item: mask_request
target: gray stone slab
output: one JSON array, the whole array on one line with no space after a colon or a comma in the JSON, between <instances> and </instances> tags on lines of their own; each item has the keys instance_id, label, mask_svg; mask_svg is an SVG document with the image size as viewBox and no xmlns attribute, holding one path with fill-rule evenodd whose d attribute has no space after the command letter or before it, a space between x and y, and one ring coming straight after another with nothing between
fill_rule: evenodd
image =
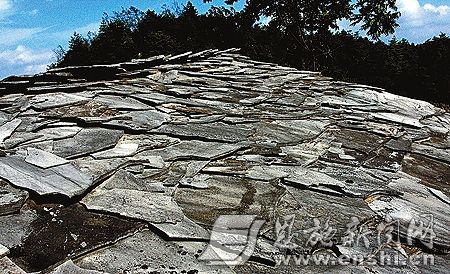
<instances>
[{"instance_id":1,"label":"gray stone slab","mask_svg":"<svg viewBox=\"0 0 450 274\"><path fill-rule=\"evenodd\" d=\"M32 148L28 147L30 148L27 148L27 155L25 159L26 163L32 164L38 167L46 169L47 168L63 165L69 163L69 161L63 158L57 156L49 152L44 151L39 149Z\"/></svg>"},{"instance_id":2,"label":"gray stone slab","mask_svg":"<svg viewBox=\"0 0 450 274\"><path fill-rule=\"evenodd\" d=\"M193 139L199 139L197 138L205 139L213 141L220 141L236 143L242 141L246 141L253 131L250 129L241 126L235 125L231 126L220 122L219 123L197 124L182 125L178 125L170 124L161 127L154 131L162 134L168 134L172 136L177 136L189 137Z\"/></svg>"},{"instance_id":3,"label":"gray stone slab","mask_svg":"<svg viewBox=\"0 0 450 274\"><path fill-rule=\"evenodd\" d=\"M401 196L378 195L376 194L370 198L368 204L372 210L384 218L394 220L399 222L400 233L407 239L408 237L412 240L421 242L431 250L438 252L443 252L448 253L450 249L450 240L448 236L450 233L450 229L448 225L450 222L450 217L447 213L450 205L444 200L438 196L430 192L428 188L420 184L420 180L405 174L404 177L393 181L388 186L402 194ZM423 229L431 226L434 237L422 237L416 233L424 230L414 230L420 227L420 222ZM445 195L441 192L440 195Z\"/></svg>"},{"instance_id":4,"label":"gray stone slab","mask_svg":"<svg viewBox=\"0 0 450 274\"><path fill-rule=\"evenodd\" d=\"M0 244L0 259L4 257L10 253L8 252L10 252L8 248Z\"/></svg>"},{"instance_id":5,"label":"gray stone slab","mask_svg":"<svg viewBox=\"0 0 450 274\"><path fill-rule=\"evenodd\" d=\"M13 214L4 216L0 216L0 243L7 248L10 249L16 248L21 245L23 240L33 231L31 226L32 222L36 220L38 216L36 212L28 207L24 207L19 214Z\"/></svg>"},{"instance_id":6,"label":"gray stone slab","mask_svg":"<svg viewBox=\"0 0 450 274\"><path fill-rule=\"evenodd\" d=\"M108 273L101 271L92 270L86 269L81 268L74 264L72 260L69 260L52 270L49 274L108 274Z\"/></svg>"},{"instance_id":7,"label":"gray stone slab","mask_svg":"<svg viewBox=\"0 0 450 274\"><path fill-rule=\"evenodd\" d=\"M231 154L242 148L246 147L246 143L228 144L226 143L208 142L192 140L193 141L181 141L180 143L161 149L150 151L153 155L158 155L162 157L165 161L171 161L185 159L213 159L227 155Z\"/></svg>"},{"instance_id":8,"label":"gray stone slab","mask_svg":"<svg viewBox=\"0 0 450 274\"><path fill-rule=\"evenodd\" d=\"M87 255L75 260L75 264L84 268L106 271L110 273L138 273L144 271L148 273L152 272L167 273L171 271L182 273L182 271L194 273L233 273L228 267L208 266L197 261L195 255L199 255L197 251L201 251L205 248L205 243L183 243L177 244L166 242L155 234L149 231L143 231L133 236L121 241L107 249L100 250Z\"/></svg>"},{"instance_id":9,"label":"gray stone slab","mask_svg":"<svg viewBox=\"0 0 450 274\"><path fill-rule=\"evenodd\" d=\"M100 187L87 195L81 202L90 210L94 210L99 211L115 213L123 216L150 222L153 223L172 223L174 224L183 220L184 214L175 202L172 197L162 193L157 193L126 189L104 189Z\"/></svg>"},{"instance_id":10,"label":"gray stone slab","mask_svg":"<svg viewBox=\"0 0 450 274\"><path fill-rule=\"evenodd\" d=\"M113 148L108 150L95 153L91 155L96 159L102 159L117 158L133 156L138 151L139 145L138 143L134 143L120 142Z\"/></svg>"},{"instance_id":11,"label":"gray stone slab","mask_svg":"<svg viewBox=\"0 0 450 274\"><path fill-rule=\"evenodd\" d=\"M411 148L411 152L423 155L429 157L431 157L440 161L450 164L450 149L437 149L434 147L426 145L415 143L413 143Z\"/></svg>"},{"instance_id":12,"label":"gray stone slab","mask_svg":"<svg viewBox=\"0 0 450 274\"><path fill-rule=\"evenodd\" d=\"M18 212L27 199L28 198L28 194L26 191L14 188L4 181L0 180L0 215L4 215L13 213Z\"/></svg>"},{"instance_id":13,"label":"gray stone slab","mask_svg":"<svg viewBox=\"0 0 450 274\"><path fill-rule=\"evenodd\" d=\"M24 270L19 267L7 257L4 257L0 259L0 269L2 269L2 273L7 274L27 274Z\"/></svg>"},{"instance_id":14,"label":"gray stone slab","mask_svg":"<svg viewBox=\"0 0 450 274\"><path fill-rule=\"evenodd\" d=\"M91 186L93 182L91 177L80 171L77 167L70 163L59 166L43 169L25 162L24 158L17 156L10 156L8 157L0 157L0 177L8 181L12 184L16 186L34 191L41 195L56 194L61 194L70 197L82 194Z\"/></svg>"},{"instance_id":15,"label":"gray stone slab","mask_svg":"<svg viewBox=\"0 0 450 274\"><path fill-rule=\"evenodd\" d=\"M160 126L166 122L170 121L170 115L158 111L152 110L146 111L134 111L119 115L115 116L111 121L104 123L107 125L120 127L129 129L134 130L147 130L149 131Z\"/></svg>"},{"instance_id":16,"label":"gray stone slab","mask_svg":"<svg viewBox=\"0 0 450 274\"><path fill-rule=\"evenodd\" d=\"M78 104L87 102L91 99L85 97L74 94L60 93L55 93L53 94L39 94L33 97L30 101L30 105L40 110L44 110L50 108L60 107L64 106Z\"/></svg>"},{"instance_id":17,"label":"gray stone slab","mask_svg":"<svg viewBox=\"0 0 450 274\"><path fill-rule=\"evenodd\" d=\"M121 110L147 110L151 107L135 99L126 97L124 95L123 97L110 95L99 95L94 98L94 101L100 103L109 107L110 108Z\"/></svg>"},{"instance_id":18,"label":"gray stone slab","mask_svg":"<svg viewBox=\"0 0 450 274\"><path fill-rule=\"evenodd\" d=\"M1 126L0 127L0 143L2 143L13 134L13 133L22 122L22 120L20 119L14 119L14 120L7 122Z\"/></svg>"},{"instance_id":19,"label":"gray stone slab","mask_svg":"<svg viewBox=\"0 0 450 274\"><path fill-rule=\"evenodd\" d=\"M184 217L183 220L175 224L165 223L153 223L152 225L162 232L167 237L172 240L195 240L206 241L210 239L210 233L205 229L197 224L186 217Z\"/></svg>"},{"instance_id":20,"label":"gray stone slab","mask_svg":"<svg viewBox=\"0 0 450 274\"><path fill-rule=\"evenodd\" d=\"M120 130L114 130L99 128L87 128L82 130L71 138L60 140L54 142L54 148L53 153L61 157L66 158L72 158L82 156L102 150L110 148L115 146L122 136L124 131Z\"/></svg>"}]
</instances>

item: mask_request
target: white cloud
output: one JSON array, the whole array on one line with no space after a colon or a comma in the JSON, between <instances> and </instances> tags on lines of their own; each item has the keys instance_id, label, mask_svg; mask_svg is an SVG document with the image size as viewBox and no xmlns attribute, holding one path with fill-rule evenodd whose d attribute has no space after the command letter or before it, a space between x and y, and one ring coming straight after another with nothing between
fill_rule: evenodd
<instances>
[{"instance_id":1,"label":"white cloud","mask_svg":"<svg viewBox=\"0 0 450 274\"><path fill-rule=\"evenodd\" d=\"M398 8L399 8L402 13L403 16L407 16L414 17L419 16L421 11L421 7L419 1L417 0L398 0L397 3Z\"/></svg>"},{"instance_id":2,"label":"white cloud","mask_svg":"<svg viewBox=\"0 0 450 274\"><path fill-rule=\"evenodd\" d=\"M49 28L5 28L1 30L0 41L0 45L4 45L9 46L15 45L19 42L23 40L32 38L34 35L42 32L48 29Z\"/></svg>"},{"instance_id":3,"label":"white cloud","mask_svg":"<svg viewBox=\"0 0 450 274\"><path fill-rule=\"evenodd\" d=\"M450 13L450 7L446 5L435 6L431 4L428 3L424 5L424 9L431 12L438 13L441 15L446 15Z\"/></svg>"},{"instance_id":4,"label":"white cloud","mask_svg":"<svg viewBox=\"0 0 450 274\"><path fill-rule=\"evenodd\" d=\"M33 74L45 71L47 65L54 61L54 53L49 50L33 50L26 47L21 44L14 49L5 50L0 52L0 78L6 77L6 76L14 74L18 75L25 74Z\"/></svg>"},{"instance_id":5,"label":"white cloud","mask_svg":"<svg viewBox=\"0 0 450 274\"><path fill-rule=\"evenodd\" d=\"M100 22L94 22L88 24L84 26L79 27L75 29L68 29L56 32L50 33L48 35L49 38L60 41L68 42L71 36L76 32L84 36L85 36L89 33L87 32L92 32L94 33L98 31L100 24Z\"/></svg>"},{"instance_id":6,"label":"white cloud","mask_svg":"<svg viewBox=\"0 0 450 274\"><path fill-rule=\"evenodd\" d=\"M8 11L8 10L12 8L12 5L10 0L0 0L0 12Z\"/></svg>"},{"instance_id":7,"label":"white cloud","mask_svg":"<svg viewBox=\"0 0 450 274\"><path fill-rule=\"evenodd\" d=\"M426 3L422 6L419 0L397 0L397 5L400 11L402 12L402 16L411 17L424 17L430 15L430 13L433 13L441 15L446 15L450 13L450 8L448 5L444 5L436 6L430 3Z\"/></svg>"},{"instance_id":8,"label":"white cloud","mask_svg":"<svg viewBox=\"0 0 450 274\"><path fill-rule=\"evenodd\" d=\"M400 27L397 29L396 34L397 38L406 38L411 41L417 43L421 43L430 38L437 35L441 32L444 32L450 35L450 6L444 5L436 6L426 1L412 0L397 0L397 5L402 15L399 21Z\"/></svg>"},{"instance_id":9,"label":"white cloud","mask_svg":"<svg viewBox=\"0 0 450 274\"><path fill-rule=\"evenodd\" d=\"M49 60L49 58L52 58L53 53L46 51L34 51L22 45L18 45L15 50L7 50L0 53L0 59L10 64L24 64L43 61Z\"/></svg>"},{"instance_id":10,"label":"white cloud","mask_svg":"<svg viewBox=\"0 0 450 274\"><path fill-rule=\"evenodd\" d=\"M34 9L29 12L28 13L29 15L33 15L33 16L38 14L39 12L39 10L38 9Z\"/></svg>"}]
</instances>

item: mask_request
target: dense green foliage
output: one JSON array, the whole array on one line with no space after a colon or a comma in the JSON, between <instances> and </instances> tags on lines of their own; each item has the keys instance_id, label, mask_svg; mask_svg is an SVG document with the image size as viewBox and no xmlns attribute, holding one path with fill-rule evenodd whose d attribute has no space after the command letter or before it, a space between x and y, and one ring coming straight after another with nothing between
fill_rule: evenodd
<instances>
[{"instance_id":1,"label":"dense green foliage","mask_svg":"<svg viewBox=\"0 0 450 274\"><path fill-rule=\"evenodd\" d=\"M365 1L356 1L360 6L349 5L349 1L307 1L311 6L306 10L297 10L283 6L284 2L295 3L304 1L283 0L275 1L248 1L242 13L222 7L213 7L205 14L199 14L190 2L184 7L170 10L166 8L159 15L153 11L142 12L134 8L125 9L110 16L105 14L98 32L85 38L76 33L71 37L67 51L59 53L59 57L55 66L65 66L112 63L161 54L175 54L185 52L189 50L196 51L212 48L224 49L232 47L242 48L242 53L258 60L267 61L303 69L320 71L337 79L384 87L395 93L432 102L449 104L450 96L450 38L443 34L419 45L412 44L405 40L392 40L388 44L343 31L336 33L336 21L345 18L362 23L370 36L376 39L382 34L391 33L394 29L398 15L392 0L377 0L375 6L367 5ZM305 18L299 18L298 14L306 14L310 12ZM265 24L260 23L268 18L272 19ZM271 3L283 2L277 7Z\"/></svg>"}]
</instances>

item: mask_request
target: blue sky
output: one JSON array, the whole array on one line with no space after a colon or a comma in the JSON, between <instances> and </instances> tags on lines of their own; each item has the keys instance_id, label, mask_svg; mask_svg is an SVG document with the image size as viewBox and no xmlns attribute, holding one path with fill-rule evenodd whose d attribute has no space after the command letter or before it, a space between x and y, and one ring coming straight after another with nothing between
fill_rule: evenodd
<instances>
[{"instance_id":1,"label":"blue sky","mask_svg":"<svg viewBox=\"0 0 450 274\"><path fill-rule=\"evenodd\" d=\"M89 31L97 31L103 12L110 13L132 5L142 10L152 9L159 11L162 5L166 4L171 6L175 0L47 0L0 0L0 79L13 74L31 74L44 71L49 63L55 59L53 51L59 44L66 48L68 39L74 31L85 34ZM416 43L420 43L433 36L443 32L450 34L450 0L396 0L403 15L400 19L400 27L395 34L397 38L404 38ZM204 4L202 0L192 0L201 13L208 10L211 4ZM238 11L242 6L242 1L234 6ZM177 0L180 5L184 4L188 0ZM221 0L214 0L213 4L219 5ZM346 23L342 22L341 26L346 28Z\"/></svg>"}]
</instances>

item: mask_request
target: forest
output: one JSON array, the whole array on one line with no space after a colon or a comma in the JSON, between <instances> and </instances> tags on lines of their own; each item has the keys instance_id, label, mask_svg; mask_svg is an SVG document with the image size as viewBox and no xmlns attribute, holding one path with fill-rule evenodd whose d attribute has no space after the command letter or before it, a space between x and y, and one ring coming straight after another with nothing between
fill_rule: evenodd
<instances>
[{"instance_id":1,"label":"forest","mask_svg":"<svg viewBox=\"0 0 450 274\"><path fill-rule=\"evenodd\" d=\"M236 11L230 6L211 7L206 13L200 14L192 3L181 6L163 7L160 13L151 10L143 11L133 7L123 9L112 14L104 14L98 31L84 37L77 33L72 34L67 50L60 46L56 49L57 61L51 67L117 63L135 58L144 58L161 54L175 54L190 51L199 51L212 48L223 49L234 47L242 49L241 53L254 59L293 67L303 70L313 70L336 79L381 87L391 92L412 98L421 99L446 108L450 105L450 37L443 33L420 44L413 44L404 39L400 40L394 38L386 43L379 39L381 35L393 33L397 25L396 21L400 15L393 0L366 1L360 0L353 4L349 0L303 1L272 0L254 1L248 0L243 11ZM352 24L361 26L362 33L339 30L338 21L347 18ZM226 4L232 4L234 0L226 0Z\"/></svg>"}]
</instances>

